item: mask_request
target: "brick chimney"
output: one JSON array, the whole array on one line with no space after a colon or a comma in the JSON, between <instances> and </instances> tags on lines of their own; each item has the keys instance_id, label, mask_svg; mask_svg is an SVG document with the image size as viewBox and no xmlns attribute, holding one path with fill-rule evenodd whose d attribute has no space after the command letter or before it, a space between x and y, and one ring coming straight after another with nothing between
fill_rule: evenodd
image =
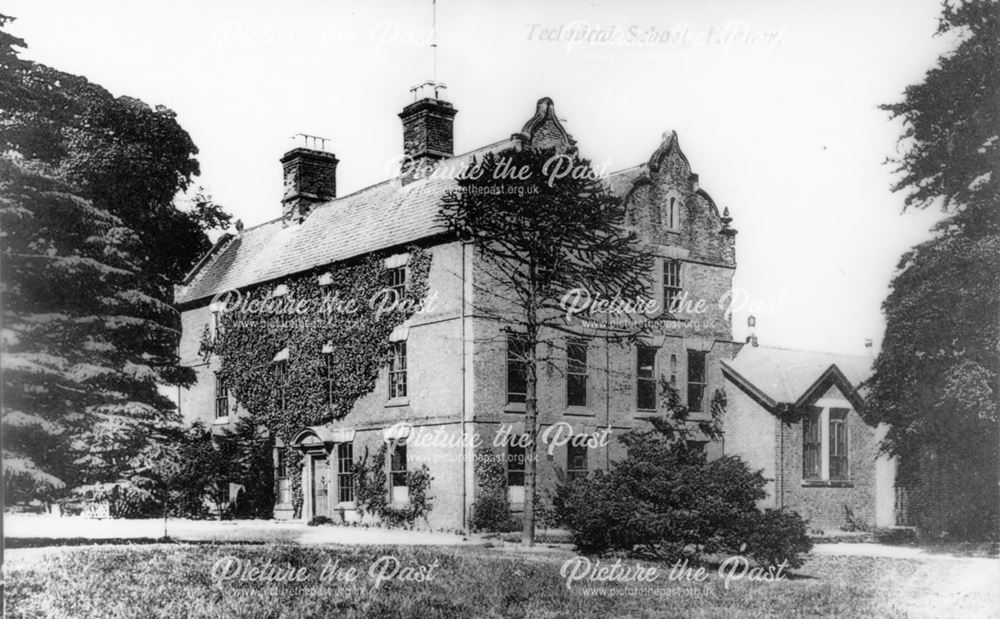
<instances>
[{"instance_id":1,"label":"brick chimney","mask_svg":"<svg viewBox=\"0 0 1000 619\"><path fill-rule=\"evenodd\" d=\"M453 122L457 111L452 104L441 98L441 92L446 88L442 83L426 82L411 89L414 95L414 102L407 105L399 115L403 125L403 138L404 160L401 171L405 179L413 177L415 170L432 165L437 161L454 155L453 132Z\"/></svg>"},{"instance_id":2,"label":"brick chimney","mask_svg":"<svg viewBox=\"0 0 1000 619\"><path fill-rule=\"evenodd\" d=\"M327 139L301 134L296 137L306 146L298 146L286 152L280 160L283 169L284 181L284 195L282 199L282 211L286 226L291 223L301 223L317 205L330 200L336 197L336 168L339 161L334 154L325 150Z\"/></svg>"}]
</instances>

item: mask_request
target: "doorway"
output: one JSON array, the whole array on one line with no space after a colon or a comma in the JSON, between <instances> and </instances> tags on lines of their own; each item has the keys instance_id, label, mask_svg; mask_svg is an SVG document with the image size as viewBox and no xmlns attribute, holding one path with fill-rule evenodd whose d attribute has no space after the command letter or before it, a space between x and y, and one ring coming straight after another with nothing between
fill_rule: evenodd
<instances>
[{"instance_id":1,"label":"doorway","mask_svg":"<svg viewBox=\"0 0 1000 619\"><path fill-rule=\"evenodd\" d=\"M329 491L330 471L327 456L314 456L310 459L311 463L312 497L313 516L330 516L329 495Z\"/></svg>"}]
</instances>

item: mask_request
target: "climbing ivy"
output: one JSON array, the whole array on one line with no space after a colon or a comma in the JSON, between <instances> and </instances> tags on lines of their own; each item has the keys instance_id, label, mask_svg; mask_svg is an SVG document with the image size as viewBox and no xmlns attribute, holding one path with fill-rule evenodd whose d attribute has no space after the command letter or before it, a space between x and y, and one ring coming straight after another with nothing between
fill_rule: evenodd
<instances>
[{"instance_id":1,"label":"climbing ivy","mask_svg":"<svg viewBox=\"0 0 1000 619\"><path fill-rule=\"evenodd\" d=\"M396 507L388 502L388 478L386 472L386 460L388 449L388 443L382 443L371 459L367 447L363 457L355 461L354 469L355 491L355 505L361 515L371 514L377 517L389 527L411 527L419 519L425 519L432 506L431 501L427 494L432 478L428 468L424 463L419 470L407 472L408 504Z\"/></svg>"},{"instance_id":2,"label":"climbing ivy","mask_svg":"<svg viewBox=\"0 0 1000 619\"><path fill-rule=\"evenodd\" d=\"M220 316L220 332L214 339L203 337L202 350L213 352L221 361L219 374L251 417L287 446L295 433L308 426L320 425L345 416L359 398L373 391L380 369L387 363L391 349L389 339L391 332L424 306L431 255L420 247L411 246L407 266L407 289L399 299L386 284L385 254L371 254L359 261L327 266L241 290L225 299L227 306ZM290 475L296 510L301 506L301 482L298 475ZM287 347L284 379L280 381L275 356ZM288 449L289 470L297 470L302 458L295 450ZM327 382L326 353L330 356L332 380ZM288 288L283 296L272 296L279 284Z\"/></svg>"},{"instance_id":3,"label":"climbing ivy","mask_svg":"<svg viewBox=\"0 0 1000 619\"><path fill-rule=\"evenodd\" d=\"M508 497L507 468L502 458L487 447L483 446L476 451L474 462L474 469L477 488L475 501L471 509L470 526L474 531L498 531L508 527L511 517Z\"/></svg>"},{"instance_id":4,"label":"climbing ivy","mask_svg":"<svg viewBox=\"0 0 1000 619\"><path fill-rule=\"evenodd\" d=\"M355 493L355 505L361 515L372 514L380 517L388 504L388 493L386 469L387 442L382 444L375 454L373 463L369 459L369 452L366 447L364 456L356 461L354 467Z\"/></svg>"}]
</instances>

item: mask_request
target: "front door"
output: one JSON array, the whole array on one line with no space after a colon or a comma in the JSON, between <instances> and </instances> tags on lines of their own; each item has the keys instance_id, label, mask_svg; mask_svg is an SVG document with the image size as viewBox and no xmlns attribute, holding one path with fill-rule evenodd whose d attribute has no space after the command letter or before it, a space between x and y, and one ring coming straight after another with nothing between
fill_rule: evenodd
<instances>
[{"instance_id":1,"label":"front door","mask_svg":"<svg viewBox=\"0 0 1000 619\"><path fill-rule=\"evenodd\" d=\"M329 477L330 473L328 464L328 460L325 456L311 457L311 465L313 516L325 516L329 517L330 513L329 502Z\"/></svg>"}]
</instances>

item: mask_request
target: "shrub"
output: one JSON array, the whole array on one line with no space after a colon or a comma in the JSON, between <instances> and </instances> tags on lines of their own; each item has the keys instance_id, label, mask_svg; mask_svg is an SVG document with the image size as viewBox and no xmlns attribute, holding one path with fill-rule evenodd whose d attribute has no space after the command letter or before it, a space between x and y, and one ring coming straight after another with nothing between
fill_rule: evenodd
<instances>
[{"instance_id":1,"label":"shrub","mask_svg":"<svg viewBox=\"0 0 1000 619\"><path fill-rule=\"evenodd\" d=\"M511 518L507 494L506 468L500 458L490 450L484 448L476 454L475 463L475 471L477 483L477 498L473 504L470 520L470 528L474 531L500 531L510 528Z\"/></svg>"},{"instance_id":2,"label":"shrub","mask_svg":"<svg viewBox=\"0 0 1000 619\"><path fill-rule=\"evenodd\" d=\"M354 462L355 482L355 502L361 515L370 514L376 516L388 527L405 527L410 528L420 519L425 520L432 507L432 502L428 494L430 483L433 479L427 466L423 464L419 469L407 472L408 503L402 506L390 505L388 498L388 481L385 464L388 444L383 442L371 460L367 448L362 458Z\"/></svg>"},{"instance_id":3,"label":"shrub","mask_svg":"<svg viewBox=\"0 0 1000 619\"><path fill-rule=\"evenodd\" d=\"M309 526L329 525L334 523L332 519L326 516L322 515L316 515L311 518L307 524Z\"/></svg>"},{"instance_id":4,"label":"shrub","mask_svg":"<svg viewBox=\"0 0 1000 619\"><path fill-rule=\"evenodd\" d=\"M875 538L878 543L894 545L905 545L917 543L916 531L911 528L884 528L875 530Z\"/></svg>"},{"instance_id":5,"label":"shrub","mask_svg":"<svg viewBox=\"0 0 1000 619\"><path fill-rule=\"evenodd\" d=\"M479 495L472 507L472 514L470 520L470 527L472 531L501 531L506 527L511 519L507 498L495 491L491 491Z\"/></svg>"},{"instance_id":6,"label":"shrub","mask_svg":"<svg viewBox=\"0 0 1000 619\"><path fill-rule=\"evenodd\" d=\"M759 512L756 502L765 497L765 481L760 472L754 472L739 458L728 456L709 462L701 452L690 448L685 441L670 441L658 432L631 432L621 439L628 449L628 456L608 472L599 471L584 479L560 481L553 502L557 521L569 529L573 543L584 553L603 553L611 550L636 551L665 556L742 553L764 563L772 563L787 559L793 567L801 564L800 555L811 548L803 521L797 514L777 511Z\"/></svg>"},{"instance_id":7,"label":"shrub","mask_svg":"<svg viewBox=\"0 0 1000 619\"><path fill-rule=\"evenodd\" d=\"M742 553L764 565L777 565L786 560L791 568L802 566L804 556L812 549L812 541L807 535L805 522L797 513L783 510L766 509L763 513L755 512L746 516L743 525L743 536L746 546Z\"/></svg>"}]
</instances>

